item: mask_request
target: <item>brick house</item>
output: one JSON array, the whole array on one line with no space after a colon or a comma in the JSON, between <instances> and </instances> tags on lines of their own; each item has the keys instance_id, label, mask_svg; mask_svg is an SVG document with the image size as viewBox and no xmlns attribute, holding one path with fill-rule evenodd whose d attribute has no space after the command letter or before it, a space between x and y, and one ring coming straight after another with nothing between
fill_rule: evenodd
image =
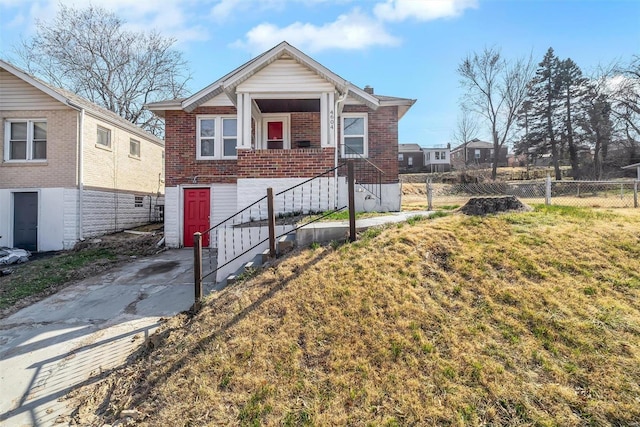
<instances>
[{"instance_id":1,"label":"brick house","mask_svg":"<svg viewBox=\"0 0 640 427\"><path fill-rule=\"evenodd\" d=\"M466 166L485 167L491 167L493 160L493 151L494 153L493 143L482 141L477 138L460 145L451 150L451 165L455 168L460 169ZM508 165L507 158L508 151L507 147L502 147L499 152L498 163L498 167L504 167Z\"/></svg>"},{"instance_id":2,"label":"brick house","mask_svg":"<svg viewBox=\"0 0 640 427\"><path fill-rule=\"evenodd\" d=\"M65 90L48 85L7 62L0 61L0 117L2 121L0 141L2 160L0 164L0 246L18 247L34 251L47 251L71 248L79 240L150 222L158 217L155 208L164 191L163 172L164 142L111 112Z\"/></svg>"},{"instance_id":3,"label":"brick house","mask_svg":"<svg viewBox=\"0 0 640 427\"><path fill-rule=\"evenodd\" d=\"M267 186L277 191L290 187L333 168L347 158L373 165L383 171L380 181L381 195L373 210L400 210L400 187L398 177L398 122L416 100L377 95L368 87L361 89L345 80L286 42L283 42L234 70L190 97L148 104L148 108L166 120L166 187L165 230L166 244L172 247L191 246L193 232L206 229L264 196ZM341 172L324 178L328 191L335 195L335 204L347 198L345 179Z\"/></svg>"},{"instance_id":4,"label":"brick house","mask_svg":"<svg viewBox=\"0 0 640 427\"><path fill-rule=\"evenodd\" d=\"M399 172L402 173L414 173L422 171L424 164L424 155L421 147L417 144L399 144L399 152L398 156Z\"/></svg>"}]
</instances>

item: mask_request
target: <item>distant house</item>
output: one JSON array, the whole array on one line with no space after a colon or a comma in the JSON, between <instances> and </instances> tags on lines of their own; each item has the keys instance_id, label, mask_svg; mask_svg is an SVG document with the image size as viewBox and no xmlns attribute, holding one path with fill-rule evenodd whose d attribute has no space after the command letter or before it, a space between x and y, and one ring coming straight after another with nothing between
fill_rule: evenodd
<instances>
[{"instance_id":1,"label":"distant house","mask_svg":"<svg viewBox=\"0 0 640 427\"><path fill-rule=\"evenodd\" d=\"M450 146L448 145L445 147L423 147L424 159L424 171L429 173L440 172L447 172L451 170L451 159Z\"/></svg>"},{"instance_id":2,"label":"distant house","mask_svg":"<svg viewBox=\"0 0 640 427\"><path fill-rule=\"evenodd\" d=\"M480 139L474 139L464 144L460 145L451 150L451 163L454 168L462 168L466 166L488 167L492 167L494 151L493 143L479 140ZM507 147L501 147L498 160L498 166L501 167L507 166L507 156L508 152Z\"/></svg>"},{"instance_id":3,"label":"distant house","mask_svg":"<svg viewBox=\"0 0 640 427\"><path fill-rule=\"evenodd\" d=\"M2 121L0 145L0 246L18 247L32 251L49 251L70 248L79 240L146 223L159 217L159 195L164 192L163 176L164 142L111 112L65 90L48 85L7 62L0 61L0 117Z\"/></svg>"},{"instance_id":4,"label":"distant house","mask_svg":"<svg viewBox=\"0 0 640 427\"><path fill-rule=\"evenodd\" d=\"M398 157L399 173L414 173L423 171L424 161L424 157L422 149L418 144L399 144L398 153Z\"/></svg>"}]
</instances>

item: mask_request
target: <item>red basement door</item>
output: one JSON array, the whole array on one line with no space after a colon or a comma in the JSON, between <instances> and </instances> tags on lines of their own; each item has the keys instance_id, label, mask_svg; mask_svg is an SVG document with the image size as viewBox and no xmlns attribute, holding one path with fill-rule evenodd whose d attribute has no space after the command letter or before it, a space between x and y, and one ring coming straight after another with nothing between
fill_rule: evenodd
<instances>
[{"instance_id":1,"label":"red basement door","mask_svg":"<svg viewBox=\"0 0 640 427\"><path fill-rule=\"evenodd\" d=\"M196 232L202 232L210 228L210 189L184 189L184 247L193 247L193 234ZM203 247L209 247L209 232L203 235L202 243Z\"/></svg>"}]
</instances>

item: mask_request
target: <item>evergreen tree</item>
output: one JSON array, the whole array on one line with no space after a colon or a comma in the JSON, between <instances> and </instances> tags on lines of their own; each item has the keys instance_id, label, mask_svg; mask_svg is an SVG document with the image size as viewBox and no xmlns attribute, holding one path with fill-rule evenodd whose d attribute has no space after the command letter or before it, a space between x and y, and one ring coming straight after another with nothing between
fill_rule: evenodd
<instances>
[{"instance_id":1,"label":"evergreen tree","mask_svg":"<svg viewBox=\"0 0 640 427\"><path fill-rule=\"evenodd\" d=\"M574 122L582 120L586 112L586 102L589 91L589 80L582 75L582 72L575 62L569 58L558 62L558 77L560 85L560 91L559 96L562 100L564 111L564 139L568 148L572 171L572 176L576 179L580 178L579 152L578 141L574 134Z\"/></svg>"},{"instance_id":2,"label":"evergreen tree","mask_svg":"<svg viewBox=\"0 0 640 427\"><path fill-rule=\"evenodd\" d=\"M539 64L534 77L529 84L527 99L529 107L526 112L527 131L525 135L526 141L522 143L531 151L539 155L551 151L556 180L562 180L559 164L560 154L560 136L562 129L560 117L561 111L561 104L559 100L559 95L562 86L559 76L560 63L552 48L549 48L543 59ZM521 113L521 123L524 118Z\"/></svg>"}]
</instances>

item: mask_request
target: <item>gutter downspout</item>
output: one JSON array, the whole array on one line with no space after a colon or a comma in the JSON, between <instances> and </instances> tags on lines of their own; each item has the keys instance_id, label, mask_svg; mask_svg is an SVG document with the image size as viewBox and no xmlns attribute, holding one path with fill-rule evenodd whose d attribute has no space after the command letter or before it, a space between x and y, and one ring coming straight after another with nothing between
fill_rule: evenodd
<instances>
[{"instance_id":1,"label":"gutter downspout","mask_svg":"<svg viewBox=\"0 0 640 427\"><path fill-rule=\"evenodd\" d=\"M346 100L348 93L348 89L346 89L344 93L336 100L334 108L335 114L334 127L335 125L334 134L334 168L335 196L335 204L334 208L338 209L338 169L337 171L338 163L338 152L339 148L338 141L338 133L340 126L339 115L339 106Z\"/></svg>"},{"instance_id":2,"label":"gutter downspout","mask_svg":"<svg viewBox=\"0 0 640 427\"><path fill-rule=\"evenodd\" d=\"M68 105L78 110L79 110L79 126L78 149L78 183L79 195L78 199L79 203L78 222L78 237L80 241L84 241L83 230L83 195L84 191L83 158L84 127L85 109L67 100Z\"/></svg>"}]
</instances>

